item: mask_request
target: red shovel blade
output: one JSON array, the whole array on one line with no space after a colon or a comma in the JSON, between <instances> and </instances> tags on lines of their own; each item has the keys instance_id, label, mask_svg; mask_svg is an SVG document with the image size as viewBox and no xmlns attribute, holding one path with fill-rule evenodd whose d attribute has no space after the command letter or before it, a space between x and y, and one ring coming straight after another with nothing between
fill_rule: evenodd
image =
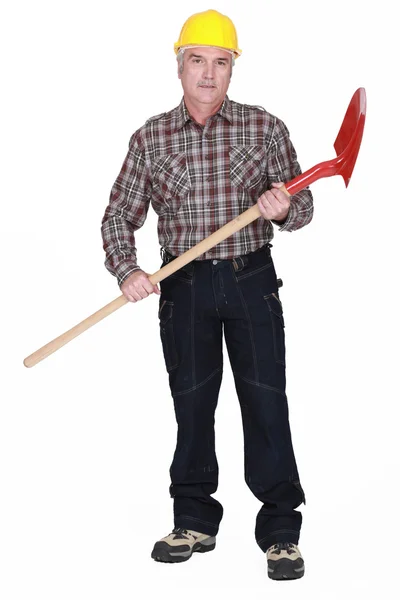
<instances>
[{"instance_id":1,"label":"red shovel blade","mask_svg":"<svg viewBox=\"0 0 400 600\"><path fill-rule=\"evenodd\" d=\"M362 139L366 114L366 93L364 88L360 88L354 93L346 112L344 119L334 144L337 157L329 161L322 162L285 184L286 189L289 194L293 195L300 191L318 179L335 175L341 175L347 187L351 177L357 158Z\"/></svg>"},{"instance_id":2,"label":"red shovel blade","mask_svg":"<svg viewBox=\"0 0 400 600\"><path fill-rule=\"evenodd\" d=\"M359 88L354 94L349 105L341 127L334 143L334 147L339 158L341 157L341 167L337 174L342 176L347 187L351 177L358 154L361 143L364 127L366 112L366 94L364 88Z\"/></svg>"}]
</instances>

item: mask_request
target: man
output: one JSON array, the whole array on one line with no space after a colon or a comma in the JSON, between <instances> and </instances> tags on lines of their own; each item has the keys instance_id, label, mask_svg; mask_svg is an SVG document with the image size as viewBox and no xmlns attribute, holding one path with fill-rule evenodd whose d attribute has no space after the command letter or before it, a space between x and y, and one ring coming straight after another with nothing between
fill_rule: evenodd
<instances>
[{"instance_id":1,"label":"man","mask_svg":"<svg viewBox=\"0 0 400 600\"><path fill-rule=\"evenodd\" d=\"M229 18L212 9L189 17L175 46L184 96L178 108L148 120L131 138L128 154L114 186L102 225L107 268L117 277L122 293L133 303L160 291L137 264L134 232L144 224L150 201L158 216L158 231L164 265L186 251L257 202L262 216L162 282L159 313L161 337L178 427L177 445L170 471L171 479L170 493L174 501L174 530L155 544L151 557L162 562L183 562L194 553L212 551L224 509L212 495L217 490L218 470L214 441L214 416L222 375L222 334L223 330L243 418L246 484L263 504L256 520L255 534L258 545L267 555L269 576L274 579L296 579L304 574L304 563L297 545L302 521L301 513L295 510L305 500L292 447L285 387L284 321L278 291L279 286L270 252L274 223L283 231L294 231L310 222L313 212L312 194L307 189L290 198L278 188L301 172L284 123L261 108L235 103L226 96L235 59L240 55L235 27Z\"/></svg>"}]
</instances>

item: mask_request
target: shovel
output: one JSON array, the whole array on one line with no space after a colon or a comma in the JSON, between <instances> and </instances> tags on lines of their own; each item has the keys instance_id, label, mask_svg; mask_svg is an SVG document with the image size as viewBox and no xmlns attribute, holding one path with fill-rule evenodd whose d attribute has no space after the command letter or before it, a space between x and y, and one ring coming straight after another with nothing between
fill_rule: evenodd
<instances>
[{"instance_id":1,"label":"shovel","mask_svg":"<svg viewBox=\"0 0 400 600\"><path fill-rule=\"evenodd\" d=\"M354 94L347 109L344 119L334 144L335 151L337 155L334 159L320 163L303 173L284 185L280 189L288 195L292 196L320 178L342 175L346 187L348 186L357 158L362 139L366 114L366 94L364 88L358 88ZM261 216L258 205L256 204L190 249L166 265L149 277L150 282L155 285L167 277ZM24 365L30 368L106 317L127 303L126 296L122 295L111 302L69 330L45 345L24 359Z\"/></svg>"}]
</instances>

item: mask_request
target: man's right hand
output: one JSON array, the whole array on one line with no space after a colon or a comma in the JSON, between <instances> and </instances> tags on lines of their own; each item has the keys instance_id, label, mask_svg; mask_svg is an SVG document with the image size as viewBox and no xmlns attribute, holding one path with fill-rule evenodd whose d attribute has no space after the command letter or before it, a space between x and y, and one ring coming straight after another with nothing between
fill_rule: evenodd
<instances>
[{"instance_id":1,"label":"man's right hand","mask_svg":"<svg viewBox=\"0 0 400 600\"><path fill-rule=\"evenodd\" d=\"M124 281L120 288L125 297L131 302L135 302L147 297L153 292L160 295L160 290L157 285L153 285L148 278L148 274L141 270L137 270Z\"/></svg>"}]
</instances>

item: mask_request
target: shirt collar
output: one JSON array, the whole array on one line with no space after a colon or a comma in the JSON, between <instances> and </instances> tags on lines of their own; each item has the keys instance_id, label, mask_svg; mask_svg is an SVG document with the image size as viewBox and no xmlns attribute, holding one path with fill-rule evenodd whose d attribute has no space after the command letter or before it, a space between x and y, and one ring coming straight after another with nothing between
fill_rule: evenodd
<instances>
[{"instance_id":1,"label":"shirt collar","mask_svg":"<svg viewBox=\"0 0 400 600\"><path fill-rule=\"evenodd\" d=\"M230 100L228 96L226 96L222 105L217 114L219 114L226 119L232 124L233 124L233 120L232 105Z\"/></svg>"},{"instance_id":2,"label":"shirt collar","mask_svg":"<svg viewBox=\"0 0 400 600\"><path fill-rule=\"evenodd\" d=\"M192 120L184 101L183 97L180 103L176 110L175 123L174 129L177 131L181 129L188 121ZM231 102L227 95L217 113L227 120L232 124L233 122L232 107Z\"/></svg>"}]
</instances>

